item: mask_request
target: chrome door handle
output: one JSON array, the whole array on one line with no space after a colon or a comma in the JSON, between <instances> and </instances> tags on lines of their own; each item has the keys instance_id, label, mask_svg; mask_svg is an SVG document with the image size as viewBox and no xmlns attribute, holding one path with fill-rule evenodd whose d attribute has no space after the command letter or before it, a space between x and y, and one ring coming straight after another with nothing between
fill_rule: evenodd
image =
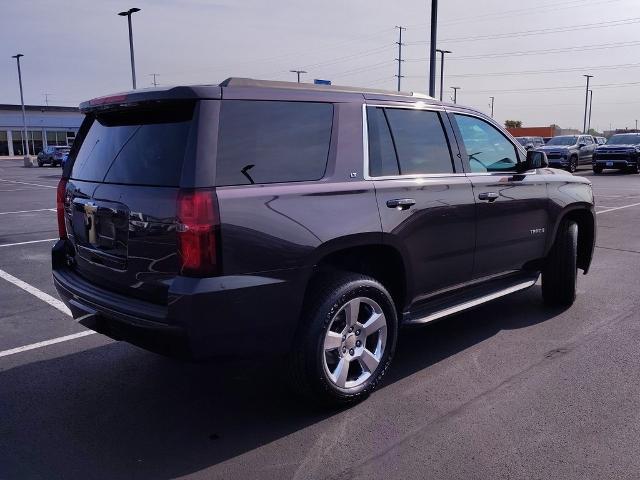
<instances>
[{"instance_id":1,"label":"chrome door handle","mask_svg":"<svg viewBox=\"0 0 640 480\"><path fill-rule=\"evenodd\" d=\"M396 208L399 210L405 210L410 208L417 203L413 198L404 198L402 199L397 199L387 200L386 204L388 208Z\"/></svg>"},{"instance_id":2,"label":"chrome door handle","mask_svg":"<svg viewBox=\"0 0 640 480\"><path fill-rule=\"evenodd\" d=\"M492 202L499 198L499 194L495 192L483 192L478 195L478 198L481 200Z\"/></svg>"}]
</instances>

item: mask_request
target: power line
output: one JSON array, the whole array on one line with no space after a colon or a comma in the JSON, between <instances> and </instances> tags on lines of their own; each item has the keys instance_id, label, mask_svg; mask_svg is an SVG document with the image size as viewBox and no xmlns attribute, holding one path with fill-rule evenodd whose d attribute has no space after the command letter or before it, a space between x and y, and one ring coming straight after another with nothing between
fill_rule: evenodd
<instances>
[{"instance_id":1,"label":"power line","mask_svg":"<svg viewBox=\"0 0 640 480\"><path fill-rule=\"evenodd\" d=\"M584 85L573 85L569 86L561 86L539 87L515 89L503 89L481 90L468 90L467 93L483 94L496 93L517 93L526 92L549 91L557 90L558 91L580 89L584 89ZM610 83L606 84L592 85L592 88L619 88L639 86L640 82L627 82L623 83Z\"/></svg>"},{"instance_id":2,"label":"power line","mask_svg":"<svg viewBox=\"0 0 640 480\"><path fill-rule=\"evenodd\" d=\"M604 4L616 3L624 0L593 0L588 3L584 0L571 0L563 2L555 2L545 5L538 5L534 7L530 7L519 9L507 10L500 12L489 13L442 22L440 26L446 26L469 22L475 22L526 14L543 13L550 11L569 9L578 7L583 8ZM421 24L409 25L408 28L419 27L426 27L426 23L419 23Z\"/></svg>"},{"instance_id":3,"label":"power line","mask_svg":"<svg viewBox=\"0 0 640 480\"><path fill-rule=\"evenodd\" d=\"M619 26L630 25L640 23L640 17L632 17L632 18L578 25L524 31L476 36L446 38L439 41L449 43L470 41L493 40L498 39L513 38L571 32L572 31L587 30ZM408 42L407 45L421 45L430 43L424 40L420 41Z\"/></svg>"},{"instance_id":4,"label":"power line","mask_svg":"<svg viewBox=\"0 0 640 480\"><path fill-rule=\"evenodd\" d=\"M603 65L597 66L574 67L561 69L533 70L510 71L502 72L473 73L461 74L449 74L448 77L465 78L483 77L490 76L495 76L526 75L551 74L588 70L604 70L615 69L615 70L631 68L640 68L640 63L635 63L633 64Z\"/></svg>"},{"instance_id":5,"label":"power line","mask_svg":"<svg viewBox=\"0 0 640 480\"><path fill-rule=\"evenodd\" d=\"M543 54L551 54L562 53L572 51L584 51L635 46L640 45L640 41L633 41L629 42L623 42L603 44L595 44L561 48L537 50L507 52L475 55L461 56L451 58L450 61L454 61L475 59L498 58L517 56L523 56ZM422 58L405 59L406 62L420 62L428 60L427 56Z\"/></svg>"}]
</instances>

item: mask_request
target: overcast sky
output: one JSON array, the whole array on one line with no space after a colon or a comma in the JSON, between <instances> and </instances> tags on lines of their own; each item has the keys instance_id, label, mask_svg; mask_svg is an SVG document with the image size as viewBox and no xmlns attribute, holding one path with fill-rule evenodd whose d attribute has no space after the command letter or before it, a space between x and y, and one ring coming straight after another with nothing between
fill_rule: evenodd
<instances>
[{"instance_id":1,"label":"overcast sky","mask_svg":"<svg viewBox=\"0 0 640 480\"><path fill-rule=\"evenodd\" d=\"M297 67L308 71L303 80L330 79L334 84L396 88L397 25L405 26L403 91L427 91L429 1L333 0L314 1L274 0L82 0L1 0L0 7L0 103L20 103L14 55L23 52L22 66L26 104L43 104L48 92L50 104L73 105L95 96L130 89L131 83L126 19L115 14L134 6L143 10L133 16L134 38L139 88L150 85L155 72L161 85L216 83L232 75L293 81L296 77L288 71ZM497 0L440 0L438 47L452 51L445 63L445 96L449 98L452 86L459 86L458 102L489 112L489 96L495 96L495 118L522 120L526 126L542 126L556 123L565 128L582 128L585 93L583 73L594 74L592 127L602 129L632 127L640 116L640 0L530 0L526 2Z\"/></svg>"}]
</instances>

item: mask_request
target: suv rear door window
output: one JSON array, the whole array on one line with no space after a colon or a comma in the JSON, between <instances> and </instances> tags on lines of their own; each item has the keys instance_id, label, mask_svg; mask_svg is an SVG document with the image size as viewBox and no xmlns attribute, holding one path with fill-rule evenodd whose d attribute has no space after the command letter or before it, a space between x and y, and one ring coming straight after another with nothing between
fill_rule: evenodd
<instances>
[{"instance_id":1,"label":"suv rear door window","mask_svg":"<svg viewBox=\"0 0 640 480\"><path fill-rule=\"evenodd\" d=\"M388 125L384 109L377 107L368 107L367 112L367 122L369 142L369 174L373 177L392 176L399 175L399 169L393 141Z\"/></svg>"},{"instance_id":2,"label":"suv rear door window","mask_svg":"<svg viewBox=\"0 0 640 480\"><path fill-rule=\"evenodd\" d=\"M433 111L387 108L385 110L396 149L401 175L430 174L445 174L454 172L451 154L441 121L439 113Z\"/></svg>"},{"instance_id":3,"label":"suv rear door window","mask_svg":"<svg viewBox=\"0 0 640 480\"><path fill-rule=\"evenodd\" d=\"M98 113L92 121L77 153L70 176L73 179L98 182L158 186L179 186L182 168L186 150L194 107L192 102L183 104L159 105L152 107L136 107L135 109Z\"/></svg>"},{"instance_id":4,"label":"suv rear door window","mask_svg":"<svg viewBox=\"0 0 640 480\"><path fill-rule=\"evenodd\" d=\"M454 114L469 160L471 172L498 172L515 170L518 160L515 146L497 129L485 121L475 117L459 114Z\"/></svg>"},{"instance_id":5,"label":"suv rear door window","mask_svg":"<svg viewBox=\"0 0 640 480\"><path fill-rule=\"evenodd\" d=\"M218 150L216 166L216 185L237 185L320 180L324 175L326 168L330 144L333 114L333 105L328 103L227 100L221 106Z\"/></svg>"}]
</instances>

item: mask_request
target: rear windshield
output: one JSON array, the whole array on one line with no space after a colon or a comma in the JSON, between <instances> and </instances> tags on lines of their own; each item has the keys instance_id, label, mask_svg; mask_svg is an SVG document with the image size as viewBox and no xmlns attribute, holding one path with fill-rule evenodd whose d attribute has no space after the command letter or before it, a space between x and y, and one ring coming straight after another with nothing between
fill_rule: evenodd
<instances>
[{"instance_id":1,"label":"rear windshield","mask_svg":"<svg viewBox=\"0 0 640 480\"><path fill-rule=\"evenodd\" d=\"M137 108L135 110L104 112L95 115L78 151L70 175L72 179L98 182L155 186L179 186L182 168L192 121L194 107L194 103L173 103Z\"/></svg>"},{"instance_id":2,"label":"rear windshield","mask_svg":"<svg viewBox=\"0 0 640 480\"><path fill-rule=\"evenodd\" d=\"M636 145L640 144L640 134L627 134L623 135L614 135L608 140L607 144L612 145Z\"/></svg>"},{"instance_id":3,"label":"rear windshield","mask_svg":"<svg viewBox=\"0 0 640 480\"><path fill-rule=\"evenodd\" d=\"M573 136L560 136L558 137L554 137L550 139L547 143L547 145L552 145L569 146L573 145L577 143L577 137Z\"/></svg>"}]
</instances>

